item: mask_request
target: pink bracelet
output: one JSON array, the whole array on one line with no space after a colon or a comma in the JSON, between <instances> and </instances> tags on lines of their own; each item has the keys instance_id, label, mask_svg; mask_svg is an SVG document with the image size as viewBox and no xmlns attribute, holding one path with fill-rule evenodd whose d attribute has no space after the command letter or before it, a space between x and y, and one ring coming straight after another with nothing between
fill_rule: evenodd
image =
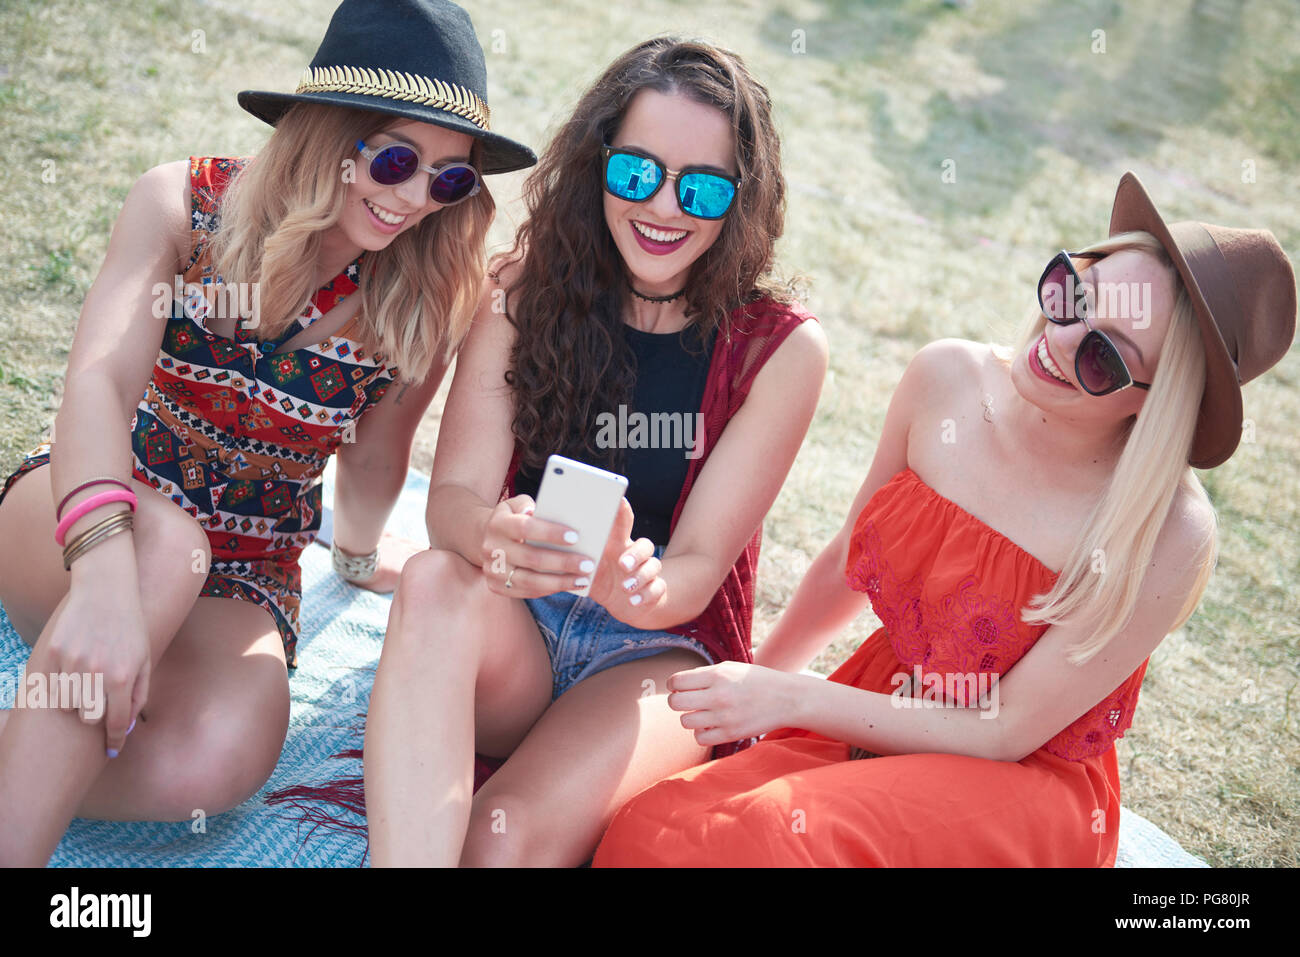
<instances>
[{"instance_id":1,"label":"pink bracelet","mask_svg":"<svg viewBox=\"0 0 1300 957\"><path fill-rule=\"evenodd\" d=\"M55 541L61 548L64 544L67 532L76 521L91 511L101 506L117 502L127 502L132 512L136 510L137 502L135 494L128 490L112 490L95 494L74 506L69 513L60 520L55 531Z\"/></svg>"},{"instance_id":2,"label":"pink bracelet","mask_svg":"<svg viewBox=\"0 0 1300 957\"><path fill-rule=\"evenodd\" d=\"M78 486L65 495L56 508L56 520L61 518L62 512L70 499L78 493L97 484L112 484L129 491L131 486L111 476L92 479Z\"/></svg>"}]
</instances>

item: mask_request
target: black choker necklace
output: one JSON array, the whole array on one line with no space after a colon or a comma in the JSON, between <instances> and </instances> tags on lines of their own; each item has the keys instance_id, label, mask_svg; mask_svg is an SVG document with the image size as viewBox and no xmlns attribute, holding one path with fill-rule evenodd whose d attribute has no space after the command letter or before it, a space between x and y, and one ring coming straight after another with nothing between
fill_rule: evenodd
<instances>
[{"instance_id":1,"label":"black choker necklace","mask_svg":"<svg viewBox=\"0 0 1300 957\"><path fill-rule=\"evenodd\" d=\"M634 296L644 301L655 303L664 303L672 301L681 297L685 291L685 287L673 294L665 296L647 296L640 293L633 287L629 284L628 288L630 289Z\"/></svg>"}]
</instances>

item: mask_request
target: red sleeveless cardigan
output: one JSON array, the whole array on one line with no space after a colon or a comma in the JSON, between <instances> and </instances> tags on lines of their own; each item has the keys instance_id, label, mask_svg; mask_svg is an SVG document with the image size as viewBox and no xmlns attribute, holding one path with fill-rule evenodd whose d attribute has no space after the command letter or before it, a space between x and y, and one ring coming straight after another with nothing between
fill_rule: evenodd
<instances>
[{"instance_id":1,"label":"red sleeveless cardigan","mask_svg":"<svg viewBox=\"0 0 1300 957\"><path fill-rule=\"evenodd\" d=\"M689 462L687 474L671 520L670 533L674 530L688 497L727 423L741 407L760 368L791 332L806 320L816 318L798 305L783 305L765 298L734 310L729 317L729 330L721 329L712 355L700 411L704 418L704 452ZM663 630L699 640L718 661L731 660L752 663L751 638L755 578L762 535L761 522L702 614L695 620ZM502 491L503 498L512 496L520 456L517 448Z\"/></svg>"},{"instance_id":2,"label":"red sleeveless cardigan","mask_svg":"<svg viewBox=\"0 0 1300 957\"><path fill-rule=\"evenodd\" d=\"M711 358L701 409L705 424L703 453L689 463L687 474L669 526L671 535L694 483L727 424L744 403L755 376L788 335L804 321L816 318L798 305L783 305L764 298L731 312L729 330L721 330ZM751 638L755 578L761 542L761 522L702 614L694 620L665 630L698 639L718 661L731 660L752 663ZM340 779L321 786L298 785L276 791L265 799L270 804L287 803L301 810L303 820L339 829L364 829L364 825L313 806L312 802L323 801L365 815L362 777ZM475 793L504 760L491 759L475 755L474 789ZM502 498L512 497L520 453L517 448L502 489ZM751 744L751 739L719 745L713 749L713 758L729 755ZM338 757L361 757L360 749L342 752Z\"/></svg>"}]
</instances>

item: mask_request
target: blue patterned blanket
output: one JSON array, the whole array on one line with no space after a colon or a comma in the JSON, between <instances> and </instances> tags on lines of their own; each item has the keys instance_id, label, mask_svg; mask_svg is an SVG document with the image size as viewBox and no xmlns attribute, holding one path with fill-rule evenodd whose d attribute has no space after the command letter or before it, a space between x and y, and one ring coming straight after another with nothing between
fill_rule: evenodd
<instances>
[{"instance_id":1,"label":"blue patterned blanket","mask_svg":"<svg viewBox=\"0 0 1300 957\"><path fill-rule=\"evenodd\" d=\"M341 776L360 776L360 760L332 757L345 750L359 747L361 715L366 711L391 600L348 585L331 572L328 549L313 546L303 555L304 591L301 613L300 666L290 680L292 700L289 731L283 753L270 781L258 794L231 811L199 821L172 823L74 821L54 854L50 864L63 867L172 866L360 866L366 859L365 833L318 828L298 822L299 814L286 805L268 806L263 799L270 792L290 785L323 783ZM1206 867L1205 862L1187 853L1151 822L1125 808L1121 816L1118 867ZM412 471L388 527L413 540L425 542L423 515L428 478ZM0 673L14 689L29 652L0 608ZM326 472L325 502L332 501L332 468ZM329 538L329 512L327 508L321 537Z\"/></svg>"}]
</instances>

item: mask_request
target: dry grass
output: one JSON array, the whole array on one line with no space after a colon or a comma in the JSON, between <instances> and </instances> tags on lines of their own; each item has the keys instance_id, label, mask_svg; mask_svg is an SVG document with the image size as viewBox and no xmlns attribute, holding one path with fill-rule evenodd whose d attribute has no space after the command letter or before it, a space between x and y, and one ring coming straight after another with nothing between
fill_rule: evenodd
<instances>
[{"instance_id":1,"label":"dry grass","mask_svg":"<svg viewBox=\"0 0 1300 957\"><path fill-rule=\"evenodd\" d=\"M934 0L873 4L844 0L701 4L653 0L626 7L590 0L550 3L486 0L466 3L487 50L494 127L538 146L604 64L654 29L709 36L740 52L775 95L792 192L782 263L812 278L811 303L832 342L831 372L811 434L767 523L756 639L769 629L810 561L839 525L870 460L889 396L907 360L921 344L943 335L1004 341L1030 299L1037 272L1050 252L1101 237L1118 175L1130 167L1142 175L1167 217L1270 227L1295 259L1300 246L1300 184L1294 161L1300 142L1300 44L1286 0L1159 4L991 2L959 12ZM312 54L333 5L329 0L78 3L59 0L35 8L0 1L0 262L0 311L5 347L0 356L0 467L9 470L52 421L73 326L86 289L103 256L109 227L132 180L152 164L189 155L255 153L266 130L234 104L237 89L287 89ZM1205 479L1222 519L1220 565L1199 612L1153 656L1135 726L1119 745L1125 803L1161 825L1191 851L1220 866L1300 864L1300 695L1297 691L1300 475L1300 367L1294 355L1244 394L1256 441ZM503 210L492 239L504 244L518 215L519 173L491 182ZM872 630L868 614L819 660L830 669ZM417 467L430 465L440 403L436 401L416 448ZM57 180L41 181L46 159L54 160ZM204 30L205 53L193 52L194 30ZM956 182L940 181L947 160L955 163ZM1092 52L1102 29L1106 52ZM806 53L792 52L801 30Z\"/></svg>"}]
</instances>

